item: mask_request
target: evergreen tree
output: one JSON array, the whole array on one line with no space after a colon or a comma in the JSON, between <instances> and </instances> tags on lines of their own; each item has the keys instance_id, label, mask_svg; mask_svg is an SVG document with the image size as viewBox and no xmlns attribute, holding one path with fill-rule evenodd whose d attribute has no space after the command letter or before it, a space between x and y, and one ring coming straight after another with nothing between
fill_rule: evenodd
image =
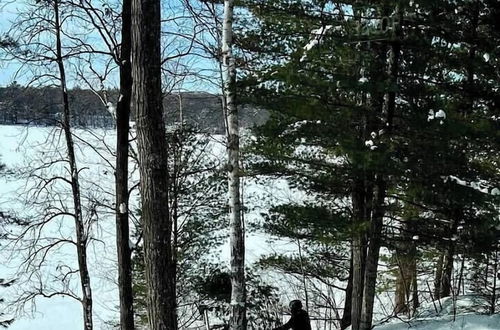
<instances>
[{"instance_id":1,"label":"evergreen tree","mask_svg":"<svg viewBox=\"0 0 500 330\"><path fill-rule=\"evenodd\" d=\"M188 327L190 323L197 319L198 312L197 307L201 298L195 293L196 280L205 272L206 265L211 262L227 235L225 218L226 206L224 194L227 188L224 180L223 165L216 157L218 147L217 143L207 134L200 133L198 129L188 125L182 124L171 131L167 131L166 139L171 155L168 160L169 182L169 192L167 202L170 208L173 225L173 240L174 258L176 266L177 299L179 324L181 328ZM133 261L134 301L138 325L147 326L146 311L146 294L143 246L140 241L143 229L139 226L136 230L134 238L140 242L134 248Z\"/></svg>"},{"instance_id":2,"label":"evergreen tree","mask_svg":"<svg viewBox=\"0 0 500 330\"><path fill-rule=\"evenodd\" d=\"M497 5L491 2L460 2L460 10L455 14L456 4L449 1L401 1L376 4L366 1L335 3L328 1L243 1L251 14L241 23L242 33L239 42L249 64L245 81L239 87L248 92L248 101L273 111L272 119L261 129L254 151L264 157L257 166L261 172L286 176L293 185L337 201L345 201L350 215L354 266L351 316L354 329L370 329L378 253L381 245L391 245L389 238L381 240L383 220L389 215L398 219L398 231L404 231L404 210L416 206L417 210L407 231L424 234L431 243L446 248L439 296L450 294L451 272L454 254L468 246L458 244L467 240L478 221L491 224L495 219L493 206L496 199L489 194L498 181L498 172L494 168L498 128L493 116L498 109L491 91L497 88L491 72L483 69L485 59L491 62L491 56L472 56L480 50L488 55L496 51L489 42L482 43L480 31L490 38L496 34L490 15L496 12ZM478 190L479 181L490 187L487 194ZM467 229L458 236L458 227ZM470 185L460 185L465 179ZM478 78L480 73L489 76Z\"/></svg>"},{"instance_id":3,"label":"evergreen tree","mask_svg":"<svg viewBox=\"0 0 500 330\"><path fill-rule=\"evenodd\" d=\"M492 315L497 312L500 305L500 300L499 296L500 292L500 259L499 246L497 241L495 248L490 252L481 254L480 256L477 256L472 264L471 275L471 287L474 292L483 296L489 303L489 311Z\"/></svg>"}]
</instances>

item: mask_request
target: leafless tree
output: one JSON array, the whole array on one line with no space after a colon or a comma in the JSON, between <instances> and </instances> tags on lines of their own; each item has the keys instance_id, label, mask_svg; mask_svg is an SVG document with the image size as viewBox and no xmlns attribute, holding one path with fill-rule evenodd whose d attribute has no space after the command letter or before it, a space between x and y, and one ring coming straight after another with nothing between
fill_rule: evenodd
<instances>
[{"instance_id":1,"label":"leafless tree","mask_svg":"<svg viewBox=\"0 0 500 330\"><path fill-rule=\"evenodd\" d=\"M25 71L38 70L31 77L31 83L58 85L61 95L60 136L64 141L65 155L59 154L57 159L43 163L43 165L31 171L27 178L37 180L37 189L33 191L34 203L38 203L41 197L46 204L46 208L39 219L34 219L28 228L21 235L24 239L30 233L38 233L33 239L32 245L28 250L27 267L32 267L36 262L44 264L49 251L63 244L72 244L77 252L77 268L64 267L64 275L61 275L61 290L55 290L51 293L46 292L42 277L38 277L38 290L33 290L31 295L24 295L20 301L26 302L38 296L50 297L61 294L75 298L82 303L84 319L83 324L85 329L89 330L93 328L93 302L87 258L87 250L90 238L90 224L96 215L95 210L87 210L82 202L80 177L82 171L77 161L73 131L71 121L72 114L68 91L68 80L66 66L72 57L92 51L84 41L85 36L78 32L73 25L78 16L74 7L68 1L54 0L26 4L18 20L11 30L20 46L10 54L23 64ZM52 240L39 235L47 224L60 218L73 218L75 226L75 241L68 237ZM79 274L81 296L69 287L70 274ZM53 187L67 184L71 192L71 206L67 206L69 201ZM38 172L62 166L63 172L50 176L44 176Z\"/></svg>"}]
</instances>

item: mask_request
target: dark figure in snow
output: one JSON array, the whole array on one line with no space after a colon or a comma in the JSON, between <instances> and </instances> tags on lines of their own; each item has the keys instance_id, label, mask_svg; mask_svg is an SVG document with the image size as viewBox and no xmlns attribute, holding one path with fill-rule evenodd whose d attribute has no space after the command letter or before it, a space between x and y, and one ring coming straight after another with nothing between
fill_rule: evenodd
<instances>
[{"instance_id":1,"label":"dark figure in snow","mask_svg":"<svg viewBox=\"0 0 500 330\"><path fill-rule=\"evenodd\" d=\"M289 305L291 316L290 320L285 324L273 330L286 330L290 329L295 330L311 330L310 320L307 312L302 309L302 304L300 300L292 300Z\"/></svg>"}]
</instances>

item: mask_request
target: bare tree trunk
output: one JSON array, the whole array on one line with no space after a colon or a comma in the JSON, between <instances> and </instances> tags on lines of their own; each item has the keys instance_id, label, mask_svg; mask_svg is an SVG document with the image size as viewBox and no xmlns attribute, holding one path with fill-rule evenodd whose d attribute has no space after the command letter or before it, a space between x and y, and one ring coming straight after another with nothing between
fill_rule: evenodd
<instances>
[{"instance_id":1,"label":"bare tree trunk","mask_svg":"<svg viewBox=\"0 0 500 330\"><path fill-rule=\"evenodd\" d=\"M145 274L148 291L148 298L147 305L150 330L177 330L175 283L175 274L172 258L172 225L168 200L168 194L169 188L166 132L163 118L161 80L160 29L160 0L132 0L132 67L133 89L132 98L133 106L136 111L142 214L141 218L143 229L145 268Z\"/></svg>"},{"instance_id":2,"label":"bare tree trunk","mask_svg":"<svg viewBox=\"0 0 500 330\"><path fill-rule=\"evenodd\" d=\"M299 256L302 279L302 282L304 294L305 309L309 314L309 295L307 285L307 276L305 272L304 271L304 263L301 246L300 239L297 239L297 243Z\"/></svg>"},{"instance_id":3,"label":"bare tree trunk","mask_svg":"<svg viewBox=\"0 0 500 330\"><path fill-rule=\"evenodd\" d=\"M62 126L65 137L67 149L68 161L70 168L72 193L73 197L76 238L76 245L79 270L82 293L82 300L84 323L84 330L90 330L93 328L92 309L92 293L90 283L90 278L87 263L87 234L85 231L82 209L79 180L79 174L74 149L74 143L71 130L69 100L66 80L66 76L62 52L61 33L62 35L59 8L59 1L54 1L53 5L55 21L56 47L56 59L60 76L60 86L62 94L63 110Z\"/></svg>"},{"instance_id":4,"label":"bare tree trunk","mask_svg":"<svg viewBox=\"0 0 500 330\"><path fill-rule=\"evenodd\" d=\"M459 274L458 283L456 287L455 296L456 296L460 295L460 291L463 285L463 279L465 267L465 261L466 257L465 253L462 255L460 269ZM465 287L463 291L463 294L465 294Z\"/></svg>"},{"instance_id":5,"label":"bare tree trunk","mask_svg":"<svg viewBox=\"0 0 500 330\"><path fill-rule=\"evenodd\" d=\"M362 306L363 298L364 276L364 262L365 258L364 235L362 229L365 218L365 189L363 180L358 179L353 183L352 192L353 215L354 235L352 241L352 289L351 312L351 316L352 330L359 330L360 328Z\"/></svg>"},{"instance_id":6,"label":"bare tree trunk","mask_svg":"<svg viewBox=\"0 0 500 330\"><path fill-rule=\"evenodd\" d=\"M228 169L230 233L231 260L231 281L232 285L231 296L231 309L230 330L239 330L246 329L247 324L246 315L246 300L245 277L244 269L245 261L244 229L241 212L240 183L239 148L239 135L238 112L235 97L236 69L235 64L235 60L232 53L233 16L234 0L224 0L224 15L222 36L223 74L223 84L225 104L225 112L227 117L228 159Z\"/></svg>"},{"instance_id":7,"label":"bare tree trunk","mask_svg":"<svg viewBox=\"0 0 500 330\"><path fill-rule=\"evenodd\" d=\"M377 274L380 247L381 245L381 234L383 222L383 218L385 211L384 203L386 192L386 183L382 178L378 178L376 185L376 203L371 221L370 238L366 258L363 300L360 329L365 330L371 329L373 314Z\"/></svg>"},{"instance_id":8,"label":"bare tree trunk","mask_svg":"<svg viewBox=\"0 0 500 330\"><path fill-rule=\"evenodd\" d=\"M452 290L452 283L453 265L455 257L456 247L454 241L450 240L449 244L447 245L446 250L444 254L442 270L441 276L440 291L439 295L441 299L455 293ZM463 210L455 209L452 215L452 222L450 230L450 238L456 235L459 221L462 218Z\"/></svg>"},{"instance_id":9,"label":"bare tree trunk","mask_svg":"<svg viewBox=\"0 0 500 330\"><path fill-rule=\"evenodd\" d=\"M416 274L416 253L414 245L409 241L411 238L403 236L404 242L397 252L398 274L397 272L396 286L395 299L394 314L397 315L407 313L410 318L418 305L418 294ZM414 303L410 306L410 302Z\"/></svg>"},{"instance_id":10,"label":"bare tree trunk","mask_svg":"<svg viewBox=\"0 0 500 330\"><path fill-rule=\"evenodd\" d=\"M441 288L443 272L444 252L441 252L436 263L436 269L434 283L434 300L439 300L441 297Z\"/></svg>"},{"instance_id":11,"label":"bare tree trunk","mask_svg":"<svg viewBox=\"0 0 500 330\"><path fill-rule=\"evenodd\" d=\"M451 282L453 269L453 265L455 248L453 243L451 243L446 252L444 256L442 273L441 278L440 292L439 296L442 298L450 296L451 292Z\"/></svg>"},{"instance_id":12,"label":"bare tree trunk","mask_svg":"<svg viewBox=\"0 0 500 330\"><path fill-rule=\"evenodd\" d=\"M351 325L351 317L352 301L353 279L353 265L352 254L351 256L348 282L347 284L346 291L343 314L341 319L340 322L340 326L341 330L345 329Z\"/></svg>"},{"instance_id":13,"label":"bare tree trunk","mask_svg":"<svg viewBox=\"0 0 500 330\"><path fill-rule=\"evenodd\" d=\"M131 62L130 63L131 49L131 0L124 0L122 6L122 38L120 48L120 95L117 103L116 122L117 131L116 162L116 180L115 184L116 196L116 237L118 264L118 278L120 309L120 325L122 330L134 330L134 324L133 295L132 286L132 277L131 250L129 244L129 219L128 170L129 132L130 108L132 89Z\"/></svg>"},{"instance_id":14,"label":"bare tree trunk","mask_svg":"<svg viewBox=\"0 0 500 330\"><path fill-rule=\"evenodd\" d=\"M499 261L498 244L497 246L494 253L493 270L492 275L493 273L492 280L493 278L492 288L491 301L490 310L490 314L495 314L497 297L498 296L497 287L497 278L499 273L498 271Z\"/></svg>"},{"instance_id":15,"label":"bare tree trunk","mask_svg":"<svg viewBox=\"0 0 500 330\"><path fill-rule=\"evenodd\" d=\"M398 315L403 313L407 313L410 318L414 313L419 304L418 298L417 267L417 251L415 242L412 239L411 233L416 232L412 220L406 219L403 223L403 229L401 235L401 243L398 244L396 251L397 264L398 268L396 283L394 314Z\"/></svg>"},{"instance_id":16,"label":"bare tree trunk","mask_svg":"<svg viewBox=\"0 0 500 330\"><path fill-rule=\"evenodd\" d=\"M418 282L417 263L417 259L415 258L414 257L413 262L412 289L412 310L410 316L410 318L414 316L419 306L420 306L418 292Z\"/></svg>"},{"instance_id":17,"label":"bare tree trunk","mask_svg":"<svg viewBox=\"0 0 500 330\"><path fill-rule=\"evenodd\" d=\"M369 244L366 257L366 263L363 298L360 329L363 330L369 330L372 326L373 313L379 257L383 224L383 220L385 213L385 200L387 189L387 184L385 175L381 169L375 176L375 189L374 202L371 207L372 211L371 216L371 226L369 234ZM386 56L386 47L382 46L382 48L377 50L380 63L382 65L388 64L386 73L391 85L396 85L398 76L399 68L400 45L398 40L396 39L391 42L391 46L389 50L389 57ZM383 101L381 105L377 97L373 96L374 108L382 108L382 114L385 114L385 118L388 137L392 134L395 106L396 92L391 89L383 95ZM396 14L400 10L396 7ZM396 37L399 33L396 30ZM384 7L384 11L388 10Z\"/></svg>"}]
</instances>

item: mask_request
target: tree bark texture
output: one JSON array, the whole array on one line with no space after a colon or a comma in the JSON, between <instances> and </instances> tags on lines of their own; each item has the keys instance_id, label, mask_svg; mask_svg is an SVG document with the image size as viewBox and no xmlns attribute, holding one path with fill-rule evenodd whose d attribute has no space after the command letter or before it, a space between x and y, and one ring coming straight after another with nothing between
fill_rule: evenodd
<instances>
[{"instance_id":1,"label":"tree bark texture","mask_svg":"<svg viewBox=\"0 0 500 330\"><path fill-rule=\"evenodd\" d=\"M499 258L498 245L493 255L493 259L492 284L492 291L491 296L490 311L491 315L495 314L498 296L498 289L497 285L499 270Z\"/></svg>"},{"instance_id":2,"label":"tree bark texture","mask_svg":"<svg viewBox=\"0 0 500 330\"><path fill-rule=\"evenodd\" d=\"M177 330L175 283L175 273L172 260L172 224L168 202L168 155L165 126L163 118L161 80L160 27L160 0L132 0L132 75L133 83L132 104L136 112L137 133L142 210L141 219L143 228L145 271L148 295L147 303L149 326L149 330Z\"/></svg>"},{"instance_id":3,"label":"tree bark texture","mask_svg":"<svg viewBox=\"0 0 500 330\"><path fill-rule=\"evenodd\" d=\"M340 321L340 326L341 330L343 330L347 328L351 325L351 318L352 300L353 278L353 266L352 253L351 256L348 281L348 283L347 284L345 298L343 313L342 317Z\"/></svg>"},{"instance_id":4,"label":"tree bark texture","mask_svg":"<svg viewBox=\"0 0 500 330\"><path fill-rule=\"evenodd\" d=\"M76 245L82 295L81 303L82 302L84 322L84 330L93 330L92 305L93 301L87 262L87 234L85 231L81 199L79 179L79 173L74 148L74 143L72 135L70 119L70 107L66 79L65 67L62 52L60 10L59 1L54 1L53 6L55 23L56 47L56 60L59 71L60 86L62 95L63 109L62 126L64 133L67 149L67 155L70 168L72 193L74 210L74 214L76 237Z\"/></svg>"},{"instance_id":5,"label":"tree bark texture","mask_svg":"<svg viewBox=\"0 0 500 330\"><path fill-rule=\"evenodd\" d=\"M351 311L352 330L359 330L360 326L363 297L364 277L365 247L363 228L366 222L365 215L365 186L363 180L358 179L353 181L352 193L353 217L354 232L352 242L352 288Z\"/></svg>"},{"instance_id":6,"label":"tree bark texture","mask_svg":"<svg viewBox=\"0 0 500 330\"><path fill-rule=\"evenodd\" d=\"M442 273L441 278L440 292L439 297L444 298L450 296L452 287L451 289L452 282L451 284L453 270L453 266L454 258L455 248L453 243L451 243L446 252L444 256Z\"/></svg>"},{"instance_id":7,"label":"tree bark texture","mask_svg":"<svg viewBox=\"0 0 500 330\"><path fill-rule=\"evenodd\" d=\"M410 318L418 305L418 291L417 284L416 261L416 250L413 242L411 242L411 237L403 236L403 241L396 252L397 260L396 291L395 294L394 315L407 314Z\"/></svg>"},{"instance_id":8,"label":"tree bark texture","mask_svg":"<svg viewBox=\"0 0 500 330\"><path fill-rule=\"evenodd\" d=\"M441 252L438 257L437 261L436 262L436 269L434 281L434 295L433 299L438 301L441 297L441 288L443 272L444 252Z\"/></svg>"},{"instance_id":9,"label":"tree bark texture","mask_svg":"<svg viewBox=\"0 0 500 330\"><path fill-rule=\"evenodd\" d=\"M388 188L385 170L379 167L374 175L375 187L374 199L371 208L371 224L369 232L369 243L366 258L366 264L364 284L363 301L360 330L368 330L372 328L373 313L376 290L377 272L381 242L383 223L383 219L385 215L385 200ZM375 50L381 68L387 65L387 69L385 75L392 86L397 84L400 50L399 40L392 40L387 56L387 48L383 44ZM395 113L395 106L396 92L392 88L382 96L372 95L372 107L380 113L385 116L385 125L387 128L387 136L392 135L393 121ZM376 76L380 74L384 75L384 72L375 72ZM396 13L400 12L396 6ZM388 9L384 7L384 12ZM396 35L400 34L396 30ZM378 101L381 97L382 102Z\"/></svg>"},{"instance_id":10,"label":"tree bark texture","mask_svg":"<svg viewBox=\"0 0 500 330\"><path fill-rule=\"evenodd\" d=\"M120 48L119 64L120 68L120 95L117 103L116 120L117 133L116 158L116 171L115 184L116 198L115 202L116 206L116 236L118 267L118 279L120 310L120 330L134 330L134 324L131 253L129 242L129 208L128 177L129 125L131 101L132 87L131 64L130 60L131 52L131 0L124 0L122 4L122 38Z\"/></svg>"},{"instance_id":11,"label":"tree bark texture","mask_svg":"<svg viewBox=\"0 0 500 330\"><path fill-rule=\"evenodd\" d=\"M244 267L245 263L244 225L242 220L240 190L239 141L238 108L237 110L235 90L236 74L235 60L232 52L233 36L233 24L234 0L224 0L224 13L222 37L222 62L223 76L224 102L227 125L227 134L228 144L227 148L228 158L228 167L230 238L230 246L231 252L230 256L231 272L231 307L230 330L239 330L246 329L247 324L246 315L246 296Z\"/></svg>"},{"instance_id":12,"label":"tree bark texture","mask_svg":"<svg viewBox=\"0 0 500 330\"><path fill-rule=\"evenodd\" d=\"M364 277L364 285L363 300L360 329L366 330L371 329L376 286L378 263L381 244L381 235L383 223L383 219L385 212L385 208L384 204L387 187L385 181L379 177L376 181L375 205L374 205L369 234L369 242L366 257Z\"/></svg>"}]
</instances>

